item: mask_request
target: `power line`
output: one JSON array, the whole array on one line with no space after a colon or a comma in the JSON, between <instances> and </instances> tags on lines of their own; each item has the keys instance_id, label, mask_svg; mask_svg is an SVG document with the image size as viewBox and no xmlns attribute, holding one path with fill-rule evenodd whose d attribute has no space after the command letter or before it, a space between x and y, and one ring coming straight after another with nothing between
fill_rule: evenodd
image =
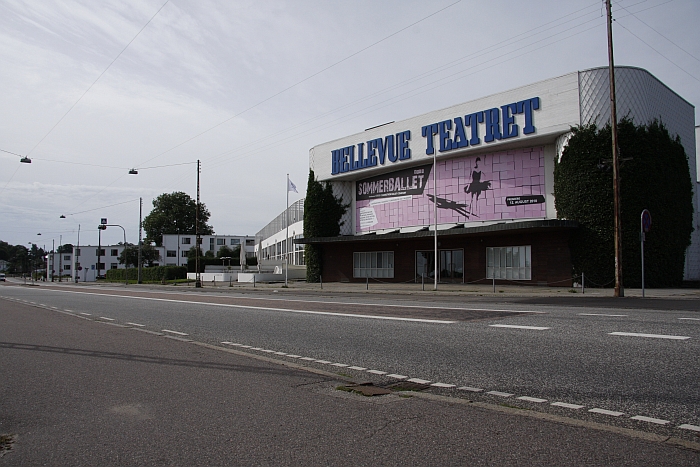
<instances>
[{"instance_id":1,"label":"power line","mask_svg":"<svg viewBox=\"0 0 700 467\"><path fill-rule=\"evenodd\" d=\"M67 111L51 128L27 154L28 157L52 132L63 120L82 99L92 88L134 41L164 7L170 0L166 0L165 2L128 43L100 74Z\"/></svg>"},{"instance_id":2,"label":"power line","mask_svg":"<svg viewBox=\"0 0 700 467\"><path fill-rule=\"evenodd\" d=\"M379 44L400 33L416 25L461 2L461 0L457 1L430 14L417 21L406 26L363 48L345 57L293 84L247 108L240 112L213 126L180 143L153 157L144 161L145 164L215 129L237 117L288 91L320 74Z\"/></svg>"}]
</instances>

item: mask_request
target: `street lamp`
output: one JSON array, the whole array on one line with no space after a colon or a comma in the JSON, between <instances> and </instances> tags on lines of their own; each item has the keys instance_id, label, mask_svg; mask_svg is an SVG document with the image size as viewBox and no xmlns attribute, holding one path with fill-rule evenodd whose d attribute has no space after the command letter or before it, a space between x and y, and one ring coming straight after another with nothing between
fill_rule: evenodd
<instances>
[{"instance_id":1,"label":"street lamp","mask_svg":"<svg viewBox=\"0 0 700 467\"><path fill-rule=\"evenodd\" d=\"M106 227L118 227L123 230L124 240L124 253L125 275L125 285L129 286L128 285L128 262L126 250L127 249L126 236L125 230L123 226L116 224L99 224L98 229L102 230L106 230ZM98 261L98 268L99 266L99 259Z\"/></svg>"}]
</instances>

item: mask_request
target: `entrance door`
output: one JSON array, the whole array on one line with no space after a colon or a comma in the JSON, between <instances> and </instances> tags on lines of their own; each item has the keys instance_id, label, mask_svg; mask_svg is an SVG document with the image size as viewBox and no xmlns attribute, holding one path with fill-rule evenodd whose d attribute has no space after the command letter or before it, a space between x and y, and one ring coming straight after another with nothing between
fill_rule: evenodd
<instances>
[{"instance_id":1,"label":"entrance door","mask_svg":"<svg viewBox=\"0 0 700 467\"><path fill-rule=\"evenodd\" d=\"M438 279L439 282L448 282L452 283L463 282L463 267L464 253L462 249L456 250L439 250L438 253L440 265ZM434 264L434 251L416 251L416 271L415 276L417 282L422 280L429 281L434 280L435 269Z\"/></svg>"}]
</instances>

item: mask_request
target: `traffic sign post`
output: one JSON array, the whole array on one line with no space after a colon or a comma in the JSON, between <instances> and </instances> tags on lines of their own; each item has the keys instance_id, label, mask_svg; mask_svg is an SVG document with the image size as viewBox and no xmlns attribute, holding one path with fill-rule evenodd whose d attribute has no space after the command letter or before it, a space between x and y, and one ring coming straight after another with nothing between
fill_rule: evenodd
<instances>
[{"instance_id":1,"label":"traffic sign post","mask_svg":"<svg viewBox=\"0 0 700 467\"><path fill-rule=\"evenodd\" d=\"M649 232L651 227L652 221L650 213L647 209L644 209L641 214L640 223L641 254L641 273L642 295L643 299L645 296L645 278L644 255L644 249L645 235Z\"/></svg>"}]
</instances>

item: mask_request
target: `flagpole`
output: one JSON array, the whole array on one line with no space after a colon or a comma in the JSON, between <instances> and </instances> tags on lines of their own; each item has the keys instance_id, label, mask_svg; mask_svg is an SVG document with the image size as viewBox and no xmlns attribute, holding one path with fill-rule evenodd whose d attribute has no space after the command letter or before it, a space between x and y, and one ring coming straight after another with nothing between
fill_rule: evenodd
<instances>
[{"instance_id":1,"label":"flagpole","mask_svg":"<svg viewBox=\"0 0 700 467\"><path fill-rule=\"evenodd\" d=\"M286 199L285 222L286 226L285 249L285 287L289 286L288 285L288 273L289 245L288 238L289 240L288 232L288 228L289 218L288 214L289 200L289 174L287 174Z\"/></svg>"}]
</instances>

